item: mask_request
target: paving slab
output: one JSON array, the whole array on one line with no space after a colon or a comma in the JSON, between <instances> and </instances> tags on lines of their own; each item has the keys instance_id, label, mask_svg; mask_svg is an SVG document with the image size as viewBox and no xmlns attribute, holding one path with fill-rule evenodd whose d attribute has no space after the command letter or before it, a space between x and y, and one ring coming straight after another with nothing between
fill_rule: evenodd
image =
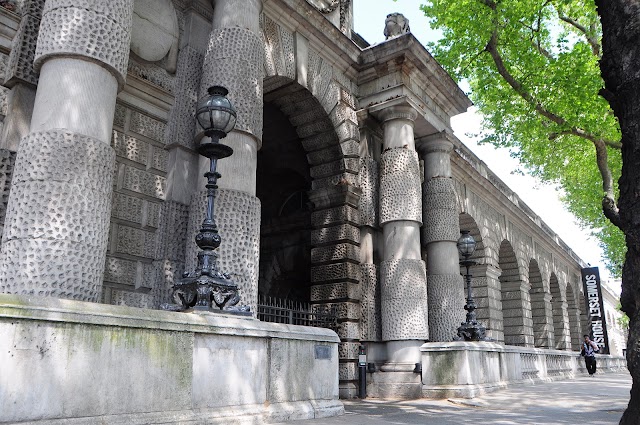
<instances>
[{"instance_id":1,"label":"paving slab","mask_svg":"<svg viewBox=\"0 0 640 425\"><path fill-rule=\"evenodd\" d=\"M511 387L472 399L426 400L377 400L373 399L357 400L345 400L345 415L338 417L289 422L290 425L330 425L347 423L351 425L404 424L446 425L461 424L481 424L519 425L526 424L545 425L574 424L589 425L618 424L624 410L628 404L631 379L628 373L598 374L594 377L582 376L573 379L533 385Z\"/></svg>"}]
</instances>

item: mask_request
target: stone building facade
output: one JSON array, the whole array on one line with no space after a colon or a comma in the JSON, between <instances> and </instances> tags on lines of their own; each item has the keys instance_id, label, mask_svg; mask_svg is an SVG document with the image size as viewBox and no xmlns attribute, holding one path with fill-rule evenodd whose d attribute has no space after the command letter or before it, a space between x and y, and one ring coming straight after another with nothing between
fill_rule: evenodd
<instances>
[{"instance_id":1,"label":"stone building facade","mask_svg":"<svg viewBox=\"0 0 640 425\"><path fill-rule=\"evenodd\" d=\"M580 275L583 262L503 183L452 134L450 119L472 105L461 90L411 33L390 32L388 41L371 46L353 31L351 0L18 0L0 8L1 117L0 158L0 224L3 228L0 256L0 292L157 309L183 272L195 268L196 247L192 240L204 215L205 195L202 175L208 164L194 152L195 143L204 136L194 121L195 103L212 84L225 86L238 112L238 124L224 142L234 148L234 155L219 162L220 179L216 213L222 237L221 266L240 286L242 301L255 311L260 294L336 308L339 324L340 392L345 398L356 395L358 346L366 344L370 361L381 371L393 372L379 382L392 388L414 383L420 345L427 341L451 341L464 317L464 288L456 246L460 230L469 230L478 242L473 283L480 318L495 341L509 345L576 350L585 320Z\"/></svg>"}]
</instances>

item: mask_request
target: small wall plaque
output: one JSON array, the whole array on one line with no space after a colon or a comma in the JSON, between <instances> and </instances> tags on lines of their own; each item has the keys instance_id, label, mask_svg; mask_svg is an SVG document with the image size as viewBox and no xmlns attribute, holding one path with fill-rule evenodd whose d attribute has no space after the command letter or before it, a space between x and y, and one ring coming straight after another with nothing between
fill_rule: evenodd
<instances>
[{"instance_id":1,"label":"small wall plaque","mask_svg":"<svg viewBox=\"0 0 640 425\"><path fill-rule=\"evenodd\" d=\"M328 360L332 359L331 358L331 347L328 345L315 345L315 359Z\"/></svg>"}]
</instances>

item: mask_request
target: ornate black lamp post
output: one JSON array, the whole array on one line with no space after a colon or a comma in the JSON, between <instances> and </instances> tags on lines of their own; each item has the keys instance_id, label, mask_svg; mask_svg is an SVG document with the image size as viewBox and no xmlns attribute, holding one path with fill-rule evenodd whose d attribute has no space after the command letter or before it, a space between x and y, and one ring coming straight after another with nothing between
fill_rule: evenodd
<instances>
[{"instance_id":1,"label":"ornate black lamp post","mask_svg":"<svg viewBox=\"0 0 640 425\"><path fill-rule=\"evenodd\" d=\"M176 304L164 307L168 309L182 311L190 308L207 311L221 310L235 314L250 315L249 308L245 306L235 307L240 299L237 285L231 280L229 275L220 271L217 264L218 254L215 250L220 246L221 240L214 216L214 203L217 190L217 180L222 176L216 171L217 160L232 155L232 148L218 142L234 128L236 121L236 112L231 103L227 98L228 91L225 87L215 86L208 89L209 95L200 100L197 105L196 116L198 123L204 130L205 137L201 139L196 149L200 154L210 159L210 170L203 175L207 178L207 202L206 215L201 228L195 239L196 243L201 250L198 254L198 263L195 272L185 272L181 281L172 287L172 298Z\"/></svg>"},{"instance_id":2,"label":"ornate black lamp post","mask_svg":"<svg viewBox=\"0 0 640 425\"><path fill-rule=\"evenodd\" d=\"M464 308L467 312L466 319L457 330L458 340L475 341L482 341L486 340L486 329L476 320L476 305L472 295L471 286L471 276L469 268L478 263L470 258L476 248L476 240L470 235L468 230L462 230L461 236L457 242L457 247L460 254L464 259L460 261L460 265L465 266L466 270L465 278L467 289L467 302Z\"/></svg>"}]
</instances>

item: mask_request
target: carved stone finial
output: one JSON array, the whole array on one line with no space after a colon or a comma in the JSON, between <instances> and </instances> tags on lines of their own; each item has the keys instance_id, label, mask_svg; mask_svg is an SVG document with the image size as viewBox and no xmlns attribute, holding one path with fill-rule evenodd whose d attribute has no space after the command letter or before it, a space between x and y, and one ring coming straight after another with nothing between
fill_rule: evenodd
<instances>
[{"instance_id":1,"label":"carved stone finial","mask_svg":"<svg viewBox=\"0 0 640 425\"><path fill-rule=\"evenodd\" d=\"M410 32L409 21L403 14L399 13L393 13L386 16L384 34L387 39L399 36L404 34Z\"/></svg>"}]
</instances>

